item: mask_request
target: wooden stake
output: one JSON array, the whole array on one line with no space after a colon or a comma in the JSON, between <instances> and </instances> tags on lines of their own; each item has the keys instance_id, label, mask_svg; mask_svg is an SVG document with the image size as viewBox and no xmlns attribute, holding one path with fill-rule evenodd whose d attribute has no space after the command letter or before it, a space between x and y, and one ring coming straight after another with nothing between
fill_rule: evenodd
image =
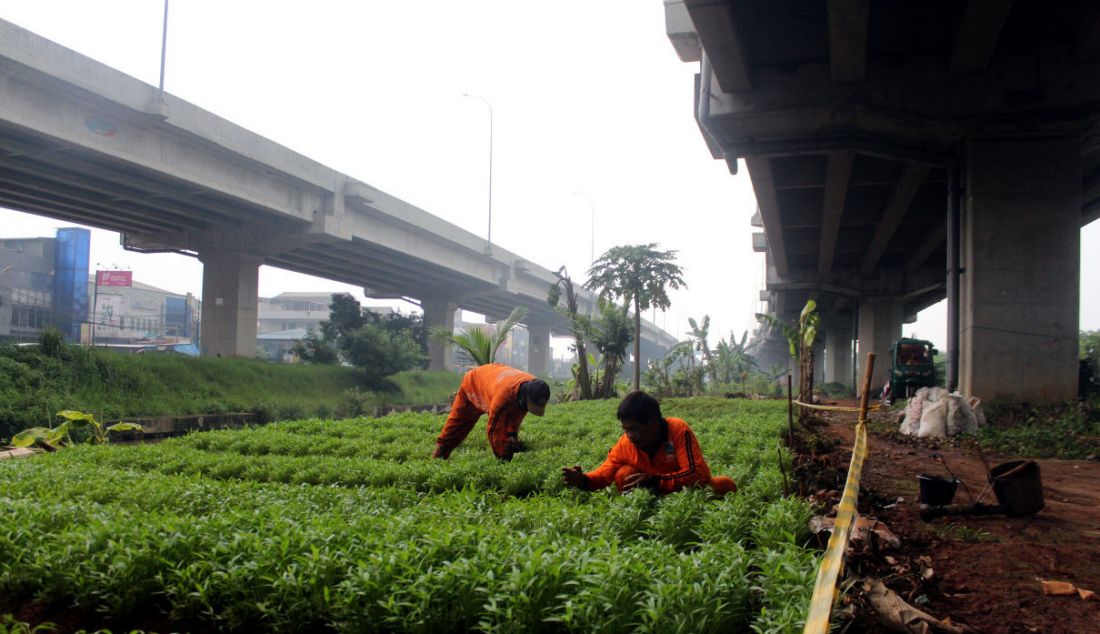
<instances>
[{"instance_id":1,"label":"wooden stake","mask_svg":"<svg viewBox=\"0 0 1100 634\"><path fill-rule=\"evenodd\" d=\"M790 490L788 483L788 479L782 457L782 453L781 442L777 445L778 463L783 479L783 492L784 496L788 495Z\"/></svg>"},{"instance_id":2,"label":"wooden stake","mask_svg":"<svg viewBox=\"0 0 1100 634\"><path fill-rule=\"evenodd\" d=\"M869 395L875 358L875 353L868 353L863 382L860 405L859 422L862 423L866 421L869 399Z\"/></svg>"},{"instance_id":3,"label":"wooden stake","mask_svg":"<svg viewBox=\"0 0 1100 634\"><path fill-rule=\"evenodd\" d=\"M788 398L788 430L789 446L793 447L794 443L793 438L793 407L792 384L792 377L789 372L787 376Z\"/></svg>"}]
</instances>

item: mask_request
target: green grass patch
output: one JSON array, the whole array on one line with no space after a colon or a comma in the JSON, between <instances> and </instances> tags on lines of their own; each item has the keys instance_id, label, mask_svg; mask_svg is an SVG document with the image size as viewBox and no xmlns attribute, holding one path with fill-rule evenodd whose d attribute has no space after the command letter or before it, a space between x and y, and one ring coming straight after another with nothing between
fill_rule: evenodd
<instances>
[{"instance_id":1,"label":"green grass patch","mask_svg":"<svg viewBox=\"0 0 1100 634\"><path fill-rule=\"evenodd\" d=\"M239 358L196 358L165 354L123 355L109 351L72 346L65 347L57 357L47 356L33 347L0 346L0 438L7 438L23 428L54 424L57 411L69 409L91 412L104 422L128 417L258 411L268 420L332 415L345 406L349 390L361 390L362 412L375 405L446 404L462 378L453 373L404 372L389 378L384 385L372 391L366 390L361 376L352 368L318 365L286 365Z\"/></svg>"},{"instance_id":2,"label":"green grass patch","mask_svg":"<svg viewBox=\"0 0 1100 634\"><path fill-rule=\"evenodd\" d=\"M619 434L612 401L552 405L546 417L526 420L521 434L530 448L508 464L495 460L486 445L484 420L446 463L428 458L444 418L439 415L405 413L374 419L292 421L243 430L200 433L151 445L78 447L0 465L0 596L76 610L96 627L152 610L193 631L492 632L783 632L800 630L815 576L816 553L805 547L810 509L804 501L783 497L775 445L786 424L784 403L696 399L665 401L665 414L685 418L694 428L713 472L737 478L740 492L719 500L703 489L657 498L648 493L582 492L563 488L559 467L579 464L589 469L599 463Z\"/></svg>"},{"instance_id":3,"label":"green grass patch","mask_svg":"<svg viewBox=\"0 0 1100 634\"><path fill-rule=\"evenodd\" d=\"M1015 404L994 404L985 409L989 424L979 431L978 439L982 447L1014 455L1038 458L1082 459L1100 455L1100 399L1095 398L1087 402L1072 401L1040 406L1030 406Z\"/></svg>"}]
</instances>

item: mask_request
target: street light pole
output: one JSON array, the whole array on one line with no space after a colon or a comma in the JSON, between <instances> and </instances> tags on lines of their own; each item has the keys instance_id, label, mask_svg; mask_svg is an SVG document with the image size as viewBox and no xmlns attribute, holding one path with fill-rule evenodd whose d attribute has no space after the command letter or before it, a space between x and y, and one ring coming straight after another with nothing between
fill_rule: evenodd
<instances>
[{"instance_id":1,"label":"street light pole","mask_svg":"<svg viewBox=\"0 0 1100 634\"><path fill-rule=\"evenodd\" d=\"M493 155L493 109L491 103L484 97L467 93L463 93L464 97L481 100L488 107L489 121L489 165L488 188L488 219L487 242L487 251L491 253L492 200Z\"/></svg>"},{"instance_id":2,"label":"street light pole","mask_svg":"<svg viewBox=\"0 0 1100 634\"><path fill-rule=\"evenodd\" d=\"M166 45L168 25L168 10L169 0L164 0L162 36L162 45L160 65L160 74L158 87L161 99L163 100L165 73Z\"/></svg>"}]
</instances>

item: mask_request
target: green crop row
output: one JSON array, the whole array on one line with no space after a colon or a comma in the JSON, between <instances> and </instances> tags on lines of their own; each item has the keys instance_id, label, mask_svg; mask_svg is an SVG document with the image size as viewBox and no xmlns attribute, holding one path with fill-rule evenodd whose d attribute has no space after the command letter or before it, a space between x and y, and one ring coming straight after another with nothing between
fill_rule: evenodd
<instances>
[{"instance_id":1,"label":"green crop row","mask_svg":"<svg viewBox=\"0 0 1100 634\"><path fill-rule=\"evenodd\" d=\"M45 610L76 609L93 627L133 622L135 615L162 613L179 626L196 630L389 632L482 631L658 632L791 631L800 627L813 581L815 554L804 547L809 509L800 499L782 497L776 442L786 420L781 405L704 399L665 402L666 414L686 418L696 431L714 473L734 475L742 489L720 500L699 489L657 499L645 490L622 496L608 491L589 493L562 488L559 466L596 466L618 435L613 402L553 406L545 419L529 419L521 432L531 449L502 464L487 451L482 422L449 462L428 459L443 416L404 413L379 420L298 421L245 430L203 433L152 445L83 447L0 465L0 597L5 601L36 601Z\"/></svg>"}]
</instances>

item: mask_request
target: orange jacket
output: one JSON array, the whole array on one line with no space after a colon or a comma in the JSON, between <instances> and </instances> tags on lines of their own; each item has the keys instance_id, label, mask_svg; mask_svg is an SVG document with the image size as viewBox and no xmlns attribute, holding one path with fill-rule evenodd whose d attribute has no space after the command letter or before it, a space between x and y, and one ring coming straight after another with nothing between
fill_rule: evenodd
<instances>
[{"instance_id":1,"label":"orange jacket","mask_svg":"<svg viewBox=\"0 0 1100 634\"><path fill-rule=\"evenodd\" d=\"M471 405L482 412L488 414L487 427L490 444L495 454L502 455L509 436L517 433L527 411L519 406L518 397L519 386L538 377L504 365L495 363L476 367L465 374L460 387Z\"/></svg>"},{"instance_id":2,"label":"orange jacket","mask_svg":"<svg viewBox=\"0 0 1100 634\"><path fill-rule=\"evenodd\" d=\"M667 439L651 456L640 450L623 434L611 449L605 462L593 471L587 473L589 490L603 489L614 482L616 472L623 466L630 466L643 473L658 476L658 489L664 493L674 492L686 486L708 483L711 479L711 472L703 456L697 440L689 425L683 419L666 418L668 429Z\"/></svg>"}]
</instances>

